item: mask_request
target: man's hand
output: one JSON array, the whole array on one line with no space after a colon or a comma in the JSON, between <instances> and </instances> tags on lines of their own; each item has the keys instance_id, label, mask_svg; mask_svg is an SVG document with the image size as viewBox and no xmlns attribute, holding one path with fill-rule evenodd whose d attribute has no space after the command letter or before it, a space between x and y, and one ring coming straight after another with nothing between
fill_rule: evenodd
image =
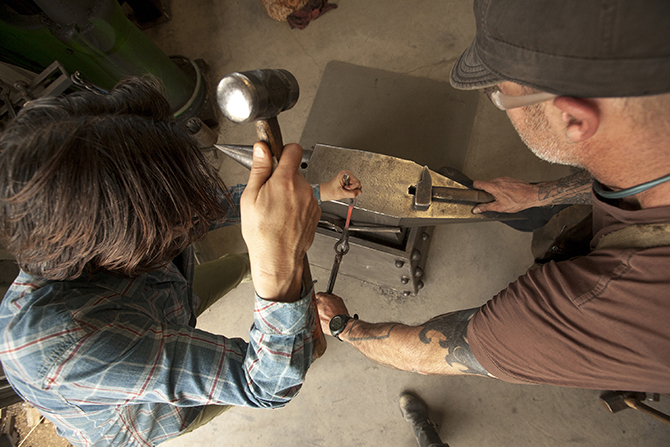
<instances>
[{"instance_id":1,"label":"man's hand","mask_svg":"<svg viewBox=\"0 0 670 447\"><path fill-rule=\"evenodd\" d=\"M297 144L286 145L281 158L273 174L272 171L272 156L267 146L262 143L255 143L253 154L253 164L247 185L241 199L242 234L248 248L253 282L257 294L266 300L289 302L300 300L301 280L304 256L313 241L321 212L310 186L298 171L303 149Z\"/></svg>"},{"instance_id":2,"label":"man's hand","mask_svg":"<svg viewBox=\"0 0 670 447\"><path fill-rule=\"evenodd\" d=\"M496 178L489 181L474 181L474 188L485 190L497 198L494 202L479 204L473 208L472 212L476 214L487 211L507 213L515 213L533 207L575 204L592 204L591 190L593 178L588 171L580 171L569 176L556 180L532 184L518 179L507 177Z\"/></svg>"},{"instance_id":3,"label":"man's hand","mask_svg":"<svg viewBox=\"0 0 670 447\"><path fill-rule=\"evenodd\" d=\"M538 194L539 186L530 184L521 180L509 177L501 177L487 181L474 181L473 188L480 189L486 191L494 196L496 200L492 202L479 204L474 207L472 212L476 214L488 211L506 213L515 213L533 207L542 205L538 199Z\"/></svg>"},{"instance_id":4,"label":"man's hand","mask_svg":"<svg viewBox=\"0 0 670 447\"><path fill-rule=\"evenodd\" d=\"M338 200L348 198L354 198L362 193L361 182L348 171L345 170L340 172L330 180L327 182L320 184L320 192L322 201ZM345 185L343 177L346 173L350 175L349 185Z\"/></svg>"},{"instance_id":5,"label":"man's hand","mask_svg":"<svg viewBox=\"0 0 670 447\"><path fill-rule=\"evenodd\" d=\"M343 314L350 315L343 300L339 296L323 293L316 293L316 302L319 318L323 333L326 334L332 335L330 329L329 323L334 316Z\"/></svg>"}]
</instances>

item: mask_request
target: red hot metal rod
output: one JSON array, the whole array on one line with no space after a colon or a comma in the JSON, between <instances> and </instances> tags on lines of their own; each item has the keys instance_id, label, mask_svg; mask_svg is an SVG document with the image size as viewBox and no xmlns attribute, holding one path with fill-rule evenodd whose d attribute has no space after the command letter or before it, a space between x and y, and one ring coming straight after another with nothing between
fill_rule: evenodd
<instances>
[{"instance_id":1,"label":"red hot metal rod","mask_svg":"<svg viewBox=\"0 0 670 447\"><path fill-rule=\"evenodd\" d=\"M335 253L336 253L327 288L326 293L332 294L335 282L343 256L349 252L349 227L351 222L351 218L356 199L352 197L349 201L347 216L342 236L336 243L334 247ZM348 173L343 176L344 185L349 185L350 179Z\"/></svg>"}]
</instances>

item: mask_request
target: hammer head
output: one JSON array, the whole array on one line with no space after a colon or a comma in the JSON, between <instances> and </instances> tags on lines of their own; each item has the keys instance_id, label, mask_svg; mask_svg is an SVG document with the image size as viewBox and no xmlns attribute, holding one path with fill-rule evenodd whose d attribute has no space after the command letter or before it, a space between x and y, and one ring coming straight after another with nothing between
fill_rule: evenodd
<instances>
[{"instance_id":1,"label":"hammer head","mask_svg":"<svg viewBox=\"0 0 670 447\"><path fill-rule=\"evenodd\" d=\"M416 185L413 206L414 210L425 211L430 207L432 199L432 180L429 168L426 165L422 170L420 178Z\"/></svg>"},{"instance_id":2,"label":"hammer head","mask_svg":"<svg viewBox=\"0 0 670 447\"><path fill-rule=\"evenodd\" d=\"M296 78L289 72L282 69L263 69L251 71L231 73L223 77L217 86L217 102L224 115L230 120L236 123L243 123L252 121L269 119L277 115L282 111L292 108L298 100L299 94L299 88Z\"/></svg>"}]
</instances>

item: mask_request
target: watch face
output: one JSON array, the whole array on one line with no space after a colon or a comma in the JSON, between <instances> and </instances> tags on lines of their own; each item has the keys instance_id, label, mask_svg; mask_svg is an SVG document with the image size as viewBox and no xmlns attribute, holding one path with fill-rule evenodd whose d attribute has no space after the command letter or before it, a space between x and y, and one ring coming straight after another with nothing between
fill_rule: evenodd
<instances>
[{"instance_id":1,"label":"watch face","mask_svg":"<svg viewBox=\"0 0 670 447\"><path fill-rule=\"evenodd\" d=\"M334 333L342 330L345 325L345 320L341 315L337 315L331 319L330 324L329 324L331 332Z\"/></svg>"}]
</instances>

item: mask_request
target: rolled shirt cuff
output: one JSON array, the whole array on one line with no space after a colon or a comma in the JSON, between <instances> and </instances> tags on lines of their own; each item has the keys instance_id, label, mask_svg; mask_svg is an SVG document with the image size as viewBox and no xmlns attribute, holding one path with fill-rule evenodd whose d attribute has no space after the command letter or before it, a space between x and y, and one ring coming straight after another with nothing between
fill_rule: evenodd
<instances>
[{"instance_id":1,"label":"rolled shirt cuff","mask_svg":"<svg viewBox=\"0 0 670 447\"><path fill-rule=\"evenodd\" d=\"M254 319L257 330L263 333L273 335L294 335L304 331L311 330L313 308L311 300L311 296L313 292L313 285L310 284L306 291L304 285L301 291L301 299L295 302L290 303L269 301L262 298L255 294Z\"/></svg>"}]
</instances>

